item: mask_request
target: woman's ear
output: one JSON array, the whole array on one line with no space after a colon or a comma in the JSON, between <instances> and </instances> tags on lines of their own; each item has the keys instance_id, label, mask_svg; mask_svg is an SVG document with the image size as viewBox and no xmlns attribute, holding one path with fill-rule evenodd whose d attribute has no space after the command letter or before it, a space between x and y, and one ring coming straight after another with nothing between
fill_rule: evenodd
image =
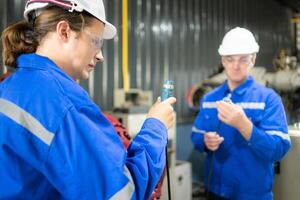
<instances>
[{"instance_id":1,"label":"woman's ear","mask_svg":"<svg viewBox=\"0 0 300 200\"><path fill-rule=\"evenodd\" d=\"M59 39L63 41L63 42L67 42L69 40L71 33L71 29L68 22L64 21L59 21L56 26L56 32L58 35Z\"/></svg>"}]
</instances>

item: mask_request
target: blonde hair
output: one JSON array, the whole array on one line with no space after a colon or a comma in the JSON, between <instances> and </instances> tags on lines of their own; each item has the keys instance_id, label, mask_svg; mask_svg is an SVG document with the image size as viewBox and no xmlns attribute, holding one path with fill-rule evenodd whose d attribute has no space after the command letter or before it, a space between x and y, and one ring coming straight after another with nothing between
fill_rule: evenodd
<instances>
[{"instance_id":1,"label":"blonde hair","mask_svg":"<svg viewBox=\"0 0 300 200\"><path fill-rule=\"evenodd\" d=\"M57 23L63 20L69 23L69 25L72 30L80 33L83 29L85 27L90 25L94 17L86 12L78 13L80 12L69 12L66 10L56 6L51 6L42 11L42 12L35 20L30 23L24 20L7 27L2 33L1 37L2 39L3 52L3 56L4 64L9 67L16 68L16 61L17 57L21 54L27 53L31 53L35 52L42 39L46 36L47 33L55 31Z\"/></svg>"}]
</instances>

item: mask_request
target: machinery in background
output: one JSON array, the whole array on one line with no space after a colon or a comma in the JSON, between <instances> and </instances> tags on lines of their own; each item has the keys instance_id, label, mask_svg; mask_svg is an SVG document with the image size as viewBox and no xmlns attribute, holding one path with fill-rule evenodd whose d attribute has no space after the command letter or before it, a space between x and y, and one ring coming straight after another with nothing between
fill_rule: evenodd
<instances>
[{"instance_id":1,"label":"machinery in background","mask_svg":"<svg viewBox=\"0 0 300 200\"><path fill-rule=\"evenodd\" d=\"M127 91L121 90L123 89L115 90L114 95L113 115L118 118L118 119L126 128L131 138L134 138L135 136L140 130L145 119L149 109L153 103L153 96L151 91L145 91L138 89L131 89ZM176 138L176 121L173 127L170 128L168 137L169 141L169 145L172 151L175 152ZM174 159L171 159L173 163L170 164L175 164ZM171 156L175 158L175 153Z\"/></svg>"},{"instance_id":2,"label":"machinery in background","mask_svg":"<svg viewBox=\"0 0 300 200\"><path fill-rule=\"evenodd\" d=\"M120 89L114 91L114 108L111 114L120 121L127 130L131 138L134 138L135 136L140 130L147 115L148 110L153 103L153 96L151 91L145 91L138 89L130 89L127 91ZM176 120L173 125L168 131L168 162L170 174L171 190L171 195L173 200L181 200L183 196L185 200L191 200L192 196L192 185L191 164L187 162L176 161ZM163 180L161 200L168 200L167 180Z\"/></svg>"},{"instance_id":3,"label":"machinery in background","mask_svg":"<svg viewBox=\"0 0 300 200\"><path fill-rule=\"evenodd\" d=\"M177 160L174 167L170 167L171 190L172 200L192 200L192 166L190 162ZM168 200L167 191L166 179L165 181L162 188L162 195L160 199L161 200Z\"/></svg>"},{"instance_id":4,"label":"machinery in background","mask_svg":"<svg viewBox=\"0 0 300 200\"><path fill-rule=\"evenodd\" d=\"M127 91L126 91L122 89L116 89L114 92L114 101L113 105L114 109L117 112L130 113L140 113L147 112L151 105L152 105L153 99L152 91L146 91L138 89L131 89Z\"/></svg>"},{"instance_id":5,"label":"machinery in background","mask_svg":"<svg viewBox=\"0 0 300 200\"><path fill-rule=\"evenodd\" d=\"M277 57L273 59L273 67L274 67L276 71L290 69L296 69L297 63L297 57L295 56L290 56L290 53L288 49L284 48L283 48L279 50Z\"/></svg>"},{"instance_id":6,"label":"machinery in background","mask_svg":"<svg viewBox=\"0 0 300 200\"><path fill-rule=\"evenodd\" d=\"M298 200L300 195L299 186L300 188L300 173L299 169L300 163L299 159L298 159L300 155L300 133L299 126L297 130L295 127L289 127L289 134L291 139L292 147L290 151L288 153L280 162L280 170L279 174L276 174L273 188L274 196L274 200Z\"/></svg>"}]
</instances>

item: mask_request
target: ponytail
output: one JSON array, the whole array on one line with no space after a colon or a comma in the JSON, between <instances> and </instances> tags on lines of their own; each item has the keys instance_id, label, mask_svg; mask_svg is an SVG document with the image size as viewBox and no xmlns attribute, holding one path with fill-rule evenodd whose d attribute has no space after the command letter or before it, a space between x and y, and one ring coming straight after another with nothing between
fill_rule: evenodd
<instances>
[{"instance_id":1,"label":"ponytail","mask_svg":"<svg viewBox=\"0 0 300 200\"><path fill-rule=\"evenodd\" d=\"M59 21L64 20L68 22L72 30L80 33L84 27L90 25L92 22L93 16L86 12L70 12L62 8L55 6L50 6L43 10L37 18L31 23L25 21L21 21L8 27L3 31L2 36L3 54L4 64L9 67L16 68L16 60L19 55L25 53L31 53L36 51L39 44L42 40L47 34L47 33L55 31L56 25Z\"/></svg>"},{"instance_id":2,"label":"ponytail","mask_svg":"<svg viewBox=\"0 0 300 200\"><path fill-rule=\"evenodd\" d=\"M16 68L16 60L19 55L25 53L30 53L35 52L38 44L34 32L27 21L21 21L19 22L14 24L6 28L1 35L3 48L3 54L4 64L9 67Z\"/></svg>"}]
</instances>

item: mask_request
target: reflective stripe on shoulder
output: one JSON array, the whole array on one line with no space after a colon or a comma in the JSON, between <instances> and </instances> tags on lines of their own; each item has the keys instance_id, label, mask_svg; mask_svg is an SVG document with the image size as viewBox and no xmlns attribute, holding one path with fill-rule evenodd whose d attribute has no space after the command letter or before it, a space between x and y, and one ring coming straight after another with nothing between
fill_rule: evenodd
<instances>
[{"instance_id":1,"label":"reflective stripe on shoulder","mask_svg":"<svg viewBox=\"0 0 300 200\"><path fill-rule=\"evenodd\" d=\"M41 140L46 144L50 146L51 143L54 137L54 134L46 129L41 123L30 114L15 104L2 98L0 98L0 112L7 116L7 117L11 119L28 130L30 132Z\"/></svg>"},{"instance_id":2,"label":"reflective stripe on shoulder","mask_svg":"<svg viewBox=\"0 0 300 200\"><path fill-rule=\"evenodd\" d=\"M291 141L290 136L287 134L280 131L276 131L272 130L274 131L266 131L267 134L271 135L275 135L281 137L281 138L286 140Z\"/></svg>"},{"instance_id":3,"label":"reflective stripe on shoulder","mask_svg":"<svg viewBox=\"0 0 300 200\"><path fill-rule=\"evenodd\" d=\"M244 109L256 109L263 110L265 107L265 103L263 102L240 102L242 103L237 103L237 105L239 105Z\"/></svg>"},{"instance_id":4,"label":"reflective stripe on shoulder","mask_svg":"<svg viewBox=\"0 0 300 200\"><path fill-rule=\"evenodd\" d=\"M199 129L194 126L193 128L192 126L192 132L203 134L207 133L206 132L206 131Z\"/></svg>"},{"instance_id":5,"label":"reflective stripe on shoulder","mask_svg":"<svg viewBox=\"0 0 300 200\"><path fill-rule=\"evenodd\" d=\"M129 180L127 184L120 190L109 199L111 200L126 200L131 199L133 194L135 190L135 187L129 170L125 165L124 169L124 173Z\"/></svg>"}]
</instances>

